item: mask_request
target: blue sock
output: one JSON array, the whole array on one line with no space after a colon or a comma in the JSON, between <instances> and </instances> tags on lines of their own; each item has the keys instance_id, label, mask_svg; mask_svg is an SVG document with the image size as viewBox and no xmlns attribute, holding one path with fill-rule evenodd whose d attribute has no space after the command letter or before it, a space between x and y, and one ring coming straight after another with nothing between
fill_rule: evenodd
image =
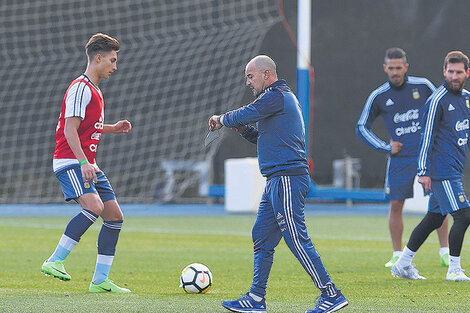
<instances>
[{"instance_id":1,"label":"blue sock","mask_svg":"<svg viewBox=\"0 0 470 313\"><path fill-rule=\"evenodd\" d=\"M105 281L109 274L110 270L114 257L117 243L119 236L120 231L122 227L122 220L118 221L104 221L98 238L98 253L96 265L94 275L92 281L95 284L99 284Z\"/></svg>"},{"instance_id":2,"label":"blue sock","mask_svg":"<svg viewBox=\"0 0 470 313\"><path fill-rule=\"evenodd\" d=\"M68 255L75 246L79 242L81 237L85 232L96 220L98 216L94 213L90 211L86 210L82 210L81 212L71 219L66 228L64 233L61 238L55 250L48 260L50 262L54 261L59 260L63 261Z\"/></svg>"},{"instance_id":3,"label":"blue sock","mask_svg":"<svg viewBox=\"0 0 470 313\"><path fill-rule=\"evenodd\" d=\"M57 260L63 261L68 255L78 242L63 234L55 250L51 256L49 257L48 262L53 262Z\"/></svg>"},{"instance_id":4,"label":"blue sock","mask_svg":"<svg viewBox=\"0 0 470 313\"><path fill-rule=\"evenodd\" d=\"M114 257L114 255L111 256L98 254L97 257L96 265L94 275L92 281L95 284L99 284L105 281L109 274Z\"/></svg>"}]
</instances>

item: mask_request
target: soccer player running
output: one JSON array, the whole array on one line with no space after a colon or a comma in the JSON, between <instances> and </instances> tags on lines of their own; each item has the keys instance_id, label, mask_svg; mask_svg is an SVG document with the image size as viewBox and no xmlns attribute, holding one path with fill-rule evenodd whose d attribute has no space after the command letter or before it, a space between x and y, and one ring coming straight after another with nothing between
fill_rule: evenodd
<instances>
[{"instance_id":1,"label":"soccer player running","mask_svg":"<svg viewBox=\"0 0 470 313\"><path fill-rule=\"evenodd\" d=\"M43 263L41 271L46 274L51 275L62 280L70 280L71 276L65 270L64 261L69 254L89 227L101 216L103 223L97 240L98 252L95 271L89 287L90 292L130 293L129 289L120 287L107 278L114 258L116 246L123 221L123 214L117 201L113 190L105 174L98 168L95 158L98 144L102 133L128 133L131 129L130 121L122 120L114 124L104 124L104 102L102 92L97 86L102 79L107 79L117 68L117 54L120 48L119 41L105 34L97 33L91 37L86 45L86 53L88 60L86 71L71 83L65 94L56 130L56 144L53 160L53 170L60 183L66 201L74 199L82 206L82 211L70 220L53 254Z\"/></svg>"},{"instance_id":2,"label":"soccer player running","mask_svg":"<svg viewBox=\"0 0 470 313\"><path fill-rule=\"evenodd\" d=\"M254 245L254 265L252 287L244 296L234 301L223 301L222 306L234 312L266 312L265 297L268 277L271 269L275 248L283 236L287 245L310 276L321 294L314 309L306 312L311 313L334 312L346 306L349 302L335 286L325 268L321 259L308 235L304 215L304 205L310 182L305 147L305 130L299 102L284 80L278 80L275 62L266 55L259 55L252 59L245 67L246 84L253 92L256 98L253 103L221 115L213 115L208 122L211 130L219 129L224 126L229 127L238 132L247 140L257 145L259 165L262 175L266 177L267 181L252 231L252 237ZM256 127L250 125L256 123Z\"/></svg>"},{"instance_id":3,"label":"soccer player running","mask_svg":"<svg viewBox=\"0 0 470 313\"><path fill-rule=\"evenodd\" d=\"M389 228L392 240L393 252L392 258L384 266L390 268L394 265L402 253L403 217L402 213L405 199L413 197L413 185L416 174L419 143L422 131L422 118L426 108L425 104L427 99L436 88L427 78L408 76L407 71L409 67L405 51L400 48L391 48L386 51L383 68L390 81L383 84L372 92L369 96L364 107L356 128L356 133L365 144L374 149L389 154L385 187L386 198L390 200L389 217ZM441 247L439 251L441 266L448 266L449 262L448 233L448 219L445 219L444 223L437 231ZM382 116L391 139L389 144L377 137L370 129L374 121L378 116Z\"/></svg>"},{"instance_id":4,"label":"soccer player running","mask_svg":"<svg viewBox=\"0 0 470 313\"><path fill-rule=\"evenodd\" d=\"M460 265L460 255L465 233L470 223L470 204L465 193L462 182L466 157L466 150L468 142L470 123L470 93L463 88L464 84L470 73L468 57L460 51L450 51L445 58L443 70L445 81L432 95L428 100L428 109L426 115L424 132L419 151L418 168L419 181L426 191L431 191L427 213L413 231L401 257L391 270L392 275L408 279L425 279L411 263L416 252L433 230L441 226L447 214L451 214L454 220L449 235L450 262L446 277L450 281L470 281L470 278L466 276Z\"/></svg>"}]
</instances>

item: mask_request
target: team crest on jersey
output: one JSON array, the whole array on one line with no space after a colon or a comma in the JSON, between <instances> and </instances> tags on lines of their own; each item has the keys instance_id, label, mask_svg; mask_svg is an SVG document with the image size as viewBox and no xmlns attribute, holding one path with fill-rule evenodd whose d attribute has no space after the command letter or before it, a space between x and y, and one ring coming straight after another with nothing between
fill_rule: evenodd
<instances>
[{"instance_id":1,"label":"team crest on jersey","mask_svg":"<svg viewBox=\"0 0 470 313\"><path fill-rule=\"evenodd\" d=\"M90 188L90 183L86 182L85 181L84 186L87 190L88 189Z\"/></svg>"},{"instance_id":2,"label":"team crest on jersey","mask_svg":"<svg viewBox=\"0 0 470 313\"><path fill-rule=\"evenodd\" d=\"M466 104L467 108L470 108L470 102L469 97L465 97Z\"/></svg>"},{"instance_id":3,"label":"team crest on jersey","mask_svg":"<svg viewBox=\"0 0 470 313\"><path fill-rule=\"evenodd\" d=\"M464 193L459 193L459 201L462 203L466 201L466 197Z\"/></svg>"},{"instance_id":4,"label":"team crest on jersey","mask_svg":"<svg viewBox=\"0 0 470 313\"><path fill-rule=\"evenodd\" d=\"M412 94L414 99L416 100L420 98L420 94L417 88L416 88L412 90Z\"/></svg>"},{"instance_id":5,"label":"team crest on jersey","mask_svg":"<svg viewBox=\"0 0 470 313\"><path fill-rule=\"evenodd\" d=\"M385 189L386 194L390 194L390 188L388 187L386 187L386 191Z\"/></svg>"}]
</instances>

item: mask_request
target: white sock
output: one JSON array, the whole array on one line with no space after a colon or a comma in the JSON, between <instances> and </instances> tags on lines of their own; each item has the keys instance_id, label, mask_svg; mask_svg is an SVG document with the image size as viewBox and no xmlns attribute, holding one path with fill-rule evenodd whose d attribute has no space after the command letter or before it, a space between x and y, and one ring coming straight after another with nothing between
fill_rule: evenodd
<instances>
[{"instance_id":1,"label":"white sock","mask_svg":"<svg viewBox=\"0 0 470 313\"><path fill-rule=\"evenodd\" d=\"M451 272L452 270L459 269L461 268L460 261L460 256L451 256L450 254L449 261L449 265L448 272Z\"/></svg>"},{"instance_id":2,"label":"white sock","mask_svg":"<svg viewBox=\"0 0 470 313\"><path fill-rule=\"evenodd\" d=\"M399 259L396 264L398 264L404 267L411 265L412 260L416 252L411 251L406 245Z\"/></svg>"},{"instance_id":3,"label":"white sock","mask_svg":"<svg viewBox=\"0 0 470 313\"><path fill-rule=\"evenodd\" d=\"M254 293L249 292L249 296L255 300L257 302L259 302L263 300L263 298L254 294Z\"/></svg>"},{"instance_id":4,"label":"white sock","mask_svg":"<svg viewBox=\"0 0 470 313\"><path fill-rule=\"evenodd\" d=\"M393 251L393 257L397 256L401 256L402 252L403 251L397 250L399 251Z\"/></svg>"},{"instance_id":5,"label":"white sock","mask_svg":"<svg viewBox=\"0 0 470 313\"><path fill-rule=\"evenodd\" d=\"M441 247L439 250L439 255L442 256L447 253L448 255L449 253L449 247Z\"/></svg>"}]
</instances>

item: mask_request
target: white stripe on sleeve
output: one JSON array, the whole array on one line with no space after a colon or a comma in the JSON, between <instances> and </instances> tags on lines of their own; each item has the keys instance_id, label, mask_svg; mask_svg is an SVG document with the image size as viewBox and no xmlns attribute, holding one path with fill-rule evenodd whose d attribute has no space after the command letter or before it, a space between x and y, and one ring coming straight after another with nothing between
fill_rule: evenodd
<instances>
[{"instance_id":1,"label":"white stripe on sleeve","mask_svg":"<svg viewBox=\"0 0 470 313\"><path fill-rule=\"evenodd\" d=\"M426 166L428 155L432 137L432 133L434 125L434 121L437 110L438 105L440 100L447 92L445 88L441 86L441 87L436 90L431 97L429 106L428 110L428 114L425 122L425 126L423 134L423 138L419 152L418 161L418 175L424 175L427 169Z\"/></svg>"},{"instance_id":2,"label":"white stripe on sleeve","mask_svg":"<svg viewBox=\"0 0 470 313\"><path fill-rule=\"evenodd\" d=\"M85 118L86 107L90 103L92 94L90 88L86 83L82 82L78 82L71 87L68 91L66 101L66 105L65 114L64 118L73 117L79 117L83 119Z\"/></svg>"}]
</instances>

